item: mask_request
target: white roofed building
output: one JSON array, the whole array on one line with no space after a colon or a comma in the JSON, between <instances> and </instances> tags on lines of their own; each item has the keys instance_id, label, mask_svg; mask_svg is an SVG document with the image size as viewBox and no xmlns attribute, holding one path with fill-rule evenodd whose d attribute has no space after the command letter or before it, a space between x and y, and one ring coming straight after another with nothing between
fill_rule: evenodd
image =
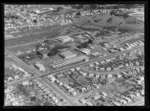
<instances>
[{"instance_id":1,"label":"white roofed building","mask_svg":"<svg viewBox=\"0 0 150 111\"><path fill-rule=\"evenodd\" d=\"M76 54L70 51L64 51L66 52L62 52L61 55L63 58L68 59L73 58L77 56Z\"/></svg>"},{"instance_id":2,"label":"white roofed building","mask_svg":"<svg viewBox=\"0 0 150 111\"><path fill-rule=\"evenodd\" d=\"M86 48L80 50L85 54L88 55L92 52L88 49Z\"/></svg>"},{"instance_id":3,"label":"white roofed building","mask_svg":"<svg viewBox=\"0 0 150 111\"><path fill-rule=\"evenodd\" d=\"M65 42L74 41L74 39L69 37L70 36L58 36L60 37L56 38L62 42Z\"/></svg>"},{"instance_id":4,"label":"white roofed building","mask_svg":"<svg viewBox=\"0 0 150 111\"><path fill-rule=\"evenodd\" d=\"M46 70L43 64L39 63L35 63L35 67L39 69L41 71L46 71Z\"/></svg>"}]
</instances>

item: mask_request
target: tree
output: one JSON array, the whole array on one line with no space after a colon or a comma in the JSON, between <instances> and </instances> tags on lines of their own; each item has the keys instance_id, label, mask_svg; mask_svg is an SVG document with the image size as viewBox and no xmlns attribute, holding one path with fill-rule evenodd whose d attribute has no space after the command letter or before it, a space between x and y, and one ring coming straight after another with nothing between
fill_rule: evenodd
<instances>
[{"instance_id":1,"label":"tree","mask_svg":"<svg viewBox=\"0 0 150 111\"><path fill-rule=\"evenodd\" d=\"M83 8L83 5L76 5L76 8L79 9Z\"/></svg>"},{"instance_id":2,"label":"tree","mask_svg":"<svg viewBox=\"0 0 150 111\"><path fill-rule=\"evenodd\" d=\"M106 21L108 22L112 22L112 18L111 17Z\"/></svg>"},{"instance_id":3,"label":"tree","mask_svg":"<svg viewBox=\"0 0 150 111\"><path fill-rule=\"evenodd\" d=\"M116 5L112 8L114 9L118 9L118 6Z\"/></svg>"},{"instance_id":4,"label":"tree","mask_svg":"<svg viewBox=\"0 0 150 111\"><path fill-rule=\"evenodd\" d=\"M38 50L42 45L39 43L35 45L35 50Z\"/></svg>"},{"instance_id":5,"label":"tree","mask_svg":"<svg viewBox=\"0 0 150 111\"><path fill-rule=\"evenodd\" d=\"M43 42L44 44L48 44L49 42L49 40L44 40Z\"/></svg>"},{"instance_id":6,"label":"tree","mask_svg":"<svg viewBox=\"0 0 150 111\"><path fill-rule=\"evenodd\" d=\"M34 19L33 22L36 23L37 23L37 19Z\"/></svg>"},{"instance_id":7,"label":"tree","mask_svg":"<svg viewBox=\"0 0 150 111\"><path fill-rule=\"evenodd\" d=\"M36 54L38 57L42 59L43 58L43 54L41 52L37 51Z\"/></svg>"},{"instance_id":8,"label":"tree","mask_svg":"<svg viewBox=\"0 0 150 111\"><path fill-rule=\"evenodd\" d=\"M122 16L125 18L129 17L130 16L126 13Z\"/></svg>"},{"instance_id":9,"label":"tree","mask_svg":"<svg viewBox=\"0 0 150 111\"><path fill-rule=\"evenodd\" d=\"M53 50L55 49L52 50L46 55L50 56L54 56L60 52L57 50Z\"/></svg>"},{"instance_id":10,"label":"tree","mask_svg":"<svg viewBox=\"0 0 150 111\"><path fill-rule=\"evenodd\" d=\"M36 97L34 96L29 99L32 101L36 101Z\"/></svg>"},{"instance_id":11,"label":"tree","mask_svg":"<svg viewBox=\"0 0 150 111\"><path fill-rule=\"evenodd\" d=\"M134 7L136 5L134 4L127 4L126 3L125 8L129 9Z\"/></svg>"},{"instance_id":12,"label":"tree","mask_svg":"<svg viewBox=\"0 0 150 111\"><path fill-rule=\"evenodd\" d=\"M91 9L96 9L97 8L97 4L92 4L88 7Z\"/></svg>"},{"instance_id":13,"label":"tree","mask_svg":"<svg viewBox=\"0 0 150 111\"><path fill-rule=\"evenodd\" d=\"M52 104L47 101L45 103L44 101L44 106L52 106Z\"/></svg>"},{"instance_id":14,"label":"tree","mask_svg":"<svg viewBox=\"0 0 150 111\"><path fill-rule=\"evenodd\" d=\"M78 12L77 11L76 16L80 16L81 14L82 13Z\"/></svg>"},{"instance_id":15,"label":"tree","mask_svg":"<svg viewBox=\"0 0 150 111\"><path fill-rule=\"evenodd\" d=\"M34 54L30 54L26 56L26 57L24 58L28 60L32 60L36 58L36 55ZM28 57L30 58L25 58Z\"/></svg>"},{"instance_id":16,"label":"tree","mask_svg":"<svg viewBox=\"0 0 150 111\"><path fill-rule=\"evenodd\" d=\"M18 95L23 95L27 98L29 95L29 93L26 89L24 85L20 84L18 85L17 86L15 91L17 92L15 92L17 96Z\"/></svg>"},{"instance_id":17,"label":"tree","mask_svg":"<svg viewBox=\"0 0 150 111\"><path fill-rule=\"evenodd\" d=\"M89 38L88 43L92 44L94 42L90 39Z\"/></svg>"},{"instance_id":18,"label":"tree","mask_svg":"<svg viewBox=\"0 0 150 111\"><path fill-rule=\"evenodd\" d=\"M59 7L58 6L57 11L59 11L63 10L63 7Z\"/></svg>"}]
</instances>

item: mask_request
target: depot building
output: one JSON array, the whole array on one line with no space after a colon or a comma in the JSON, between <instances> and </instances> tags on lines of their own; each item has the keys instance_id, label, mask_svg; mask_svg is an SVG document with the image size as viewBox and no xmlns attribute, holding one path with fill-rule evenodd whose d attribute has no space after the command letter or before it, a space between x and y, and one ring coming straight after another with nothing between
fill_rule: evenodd
<instances>
[{"instance_id":1,"label":"depot building","mask_svg":"<svg viewBox=\"0 0 150 111\"><path fill-rule=\"evenodd\" d=\"M57 37L57 41L58 40L62 42L65 42L74 41L72 37L71 39L69 36L61 36Z\"/></svg>"},{"instance_id":2,"label":"depot building","mask_svg":"<svg viewBox=\"0 0 150 111\"><path fill-rule=\"evenodd\" d=\"M64 58L65 59L69 59L73 58L77 56L78 55L70 51L64 51L66 52L62 52L60 56Z\"/></svg>"}]
</instances>

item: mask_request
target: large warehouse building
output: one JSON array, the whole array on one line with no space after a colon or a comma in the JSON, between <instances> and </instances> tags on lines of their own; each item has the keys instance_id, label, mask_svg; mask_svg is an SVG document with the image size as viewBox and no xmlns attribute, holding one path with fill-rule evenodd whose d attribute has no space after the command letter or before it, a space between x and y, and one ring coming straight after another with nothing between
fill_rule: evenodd
<instances>
[{"instance_id":1,"label":"large warehouse building","mask_svg":"<svg viewBox=\"0 0 150 111\"><path fill-rule=\"evenodd\" d=\"M57 64L53 64L52 67L55 68L59 67L73 63L78 62L84 60L84 61L88 61L89 59L90 58L84 55L81 56L75 57L74 58L63 61L62 62Z\"/></svg>"},{"instance_id":2,"label":"large warehouse building","mask_svg":"<svg viewBox=\"0 0 150 111\"><path fill-rule=\"evenodd\" d=\"M61 55L64 59L68 59L73 58L77 56L76 54L70 51L64 51L66 52L62 52Z\"/></svg>"},{"instance_id":3,"label":"large warehouse building","mask_svg":"<svg viewBox=\"0 0 150 111\"><path fill-rule=\"evenodd\" d=\"M65 42L74 41L74 39L69 37L70 36L60 36L56 38L62 42Z\"/></svg>"}]
</instances>

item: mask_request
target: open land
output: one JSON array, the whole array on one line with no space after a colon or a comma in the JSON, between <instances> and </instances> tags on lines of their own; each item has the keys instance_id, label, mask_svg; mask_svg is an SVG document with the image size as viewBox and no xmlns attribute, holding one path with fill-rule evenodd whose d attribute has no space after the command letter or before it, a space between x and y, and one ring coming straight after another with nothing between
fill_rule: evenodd
<instances>
[{"instance_id":1,"label":"open land","mask_svg":"<svg viewBox=\"0 0 150 111\"><path fill-rule=\"evenodd\" d=\"M94 5L5 5L5 50L5 67L4 82L5 86L4 93L5 91L4 104L6 106L144 106L145 89L144 80L145 75L144 68L144 7L142 4L128 5L100 5L96 4Z\"/></svg>"}]
</instances>

